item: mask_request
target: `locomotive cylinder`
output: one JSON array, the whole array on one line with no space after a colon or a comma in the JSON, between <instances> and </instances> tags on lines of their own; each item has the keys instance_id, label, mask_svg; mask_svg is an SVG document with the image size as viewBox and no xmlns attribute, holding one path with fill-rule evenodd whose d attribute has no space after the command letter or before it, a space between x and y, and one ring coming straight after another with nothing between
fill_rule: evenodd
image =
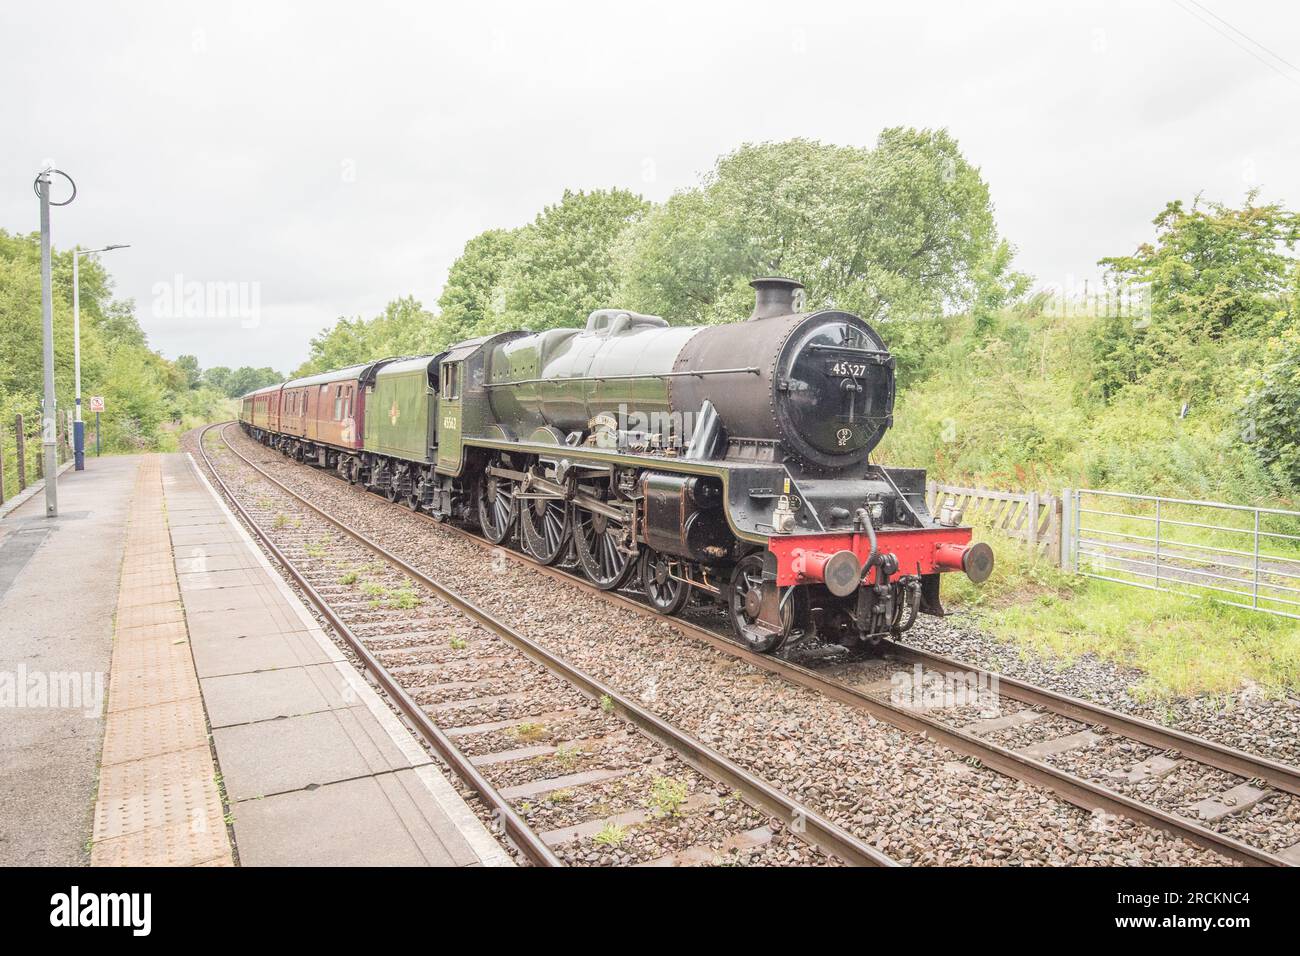
<instances>
[{"instance_id":1,"label":"locomotive cylinder","mask_svg":"<svg viewBox=\"0 0 1300 956\"><path fill-rule=\"evenodd\" d=\"M644 506L643 517L645 538L648 545L658 552L713 564L731 553L731 538L721 506L721 484L714 481L696 476L650 472L643 476L641 487Z\"/></svg>"}]
</instances>

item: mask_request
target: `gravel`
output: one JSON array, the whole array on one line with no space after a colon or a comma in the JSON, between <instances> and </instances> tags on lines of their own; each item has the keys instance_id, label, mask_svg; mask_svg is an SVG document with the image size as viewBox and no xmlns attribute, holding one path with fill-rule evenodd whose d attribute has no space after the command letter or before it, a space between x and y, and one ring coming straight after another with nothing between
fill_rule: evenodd
<instances>
[{"instance_id":1,"label":"gravel","mask_svg":"<svg viewBox=\"0 0 1300 956\"><path fill-rule=\"evenodd\" d=\"M1086 654L1071 661L1036 654L980 631L963 618L923 619L907 635L908 644L1011 676L1062 693L1068 694L1249 752L1292 765L1300 764L1300 699L1294 696L1269 697L1250 684L1231 694L1200 695L1186 698L1142 700L1131 693L1144 676L1140 671Z\"/></svg>"},{"instance_id":2,"label":"gravel","mask_svg":"<svg viewBox=\"0 0 1300 956\"><path fill-rule=\"evenodd\" d=\"M217 459L224 478L262 527L368 648L398 675L414 699L477 760L481 772L499 789L542 782L548 785L511 803L536 830L593 822L601 827L555 847L566 862L582 865L627 865L638 864L827 865L835 863L733 795L712 796L715 784L569 684L478 625L397 570L376 561L370 553L230 457ZM562 778L585 772L612 777L595 784L564 786ZM595 810L629 823L621 828L591 817ZM480 817L488 817L483 805L471 800ZM484 730L479 725L503 722L508 726ZM465 796L469 797L455 775L445 770Z\"/></svg>"},{"instance_id":3,"label":"gravel","mask_svg":"<svg viewBox=\"0 0 1300 956\"><path fill-rule=\"evenodd\" d=\"M428 573L592 675L627 694L900 861L915 864L1120 865L1223 864L1223 858L1131 821L1085 813L1046 791L970 764L920 735L902 732L860 711L785 682L681 634L669 624L621 607L512 562L492 559L490 550L329 476L292 463L232 432L231 440L289 484ZM772 841L762 854L797 852L793 846Z\"/></svg>"}]
</instances>

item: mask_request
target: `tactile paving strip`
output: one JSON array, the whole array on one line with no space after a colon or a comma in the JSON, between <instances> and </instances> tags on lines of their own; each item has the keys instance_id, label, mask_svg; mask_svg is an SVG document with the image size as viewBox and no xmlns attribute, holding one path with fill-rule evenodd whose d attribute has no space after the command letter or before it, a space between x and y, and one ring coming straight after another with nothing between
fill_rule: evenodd
<instances>
[{"instance_id":1,"label":"tactile paving strip","mask_svg":"<svg viewBox=\"0 0 1300 956\"><path fill-rule=\"evenodd\" d=\"M125 660L112 669L109 684L108 713L146 708L150 705L183 701L199 696L199 688L193 664L189 654L158 655L146 665L132 668L124 666ZM189 650L182 646L180 650Z\"/></svg>"},{"instance_id":2,"label":"tactile paving strip","mask_svg":"<svg viewBox=\"0 0 1300 956\"><path fill-rule=\"evenodd\" d=\"M179 597L169 534L163 508L161 465L158 456L147 456L141 465L129 513L110 680L107 713L91 854L92 866L232 865L232 857L207 734L207 727Z\"/></svg>"},{"instance_id":3,"label":"tactile paving strip","mask_svg":"<svg viewBox=\"0 0 1300 956\"><path fill-rule=\"evenodd\" d=\"M105 833L134 834L158 826L184 826L196 832L207 830L207 811L212 810L221 819L220 807L215 788L209 787L213 774L210 751L205 740L202 746L104 767L101 774L96 826Z\"/></svg>"}]
</instances>

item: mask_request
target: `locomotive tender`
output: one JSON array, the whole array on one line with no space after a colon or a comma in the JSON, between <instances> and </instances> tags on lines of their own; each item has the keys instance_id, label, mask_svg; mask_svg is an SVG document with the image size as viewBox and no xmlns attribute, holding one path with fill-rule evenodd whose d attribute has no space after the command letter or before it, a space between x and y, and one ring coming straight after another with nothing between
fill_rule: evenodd
<instances>
[{"instance_id":1,"label":"locomotive tender","mask_svg":"<svg viewBox=\"0 0 1300 956\"><path fill-rule=\"evenodd\" d=\"M892 423L896 365L884 342L861 317L838 310L802 312L802 284L785 278L755 279L756 305L748 321L706 327L673 327L661 318L615 309L593 311L584 327L495 334L458 343L439 355L387 359L287 382L243 396L240 419L254 439L440 519L476 523L487 540L501 545L516 537L525 552L544 565L574 559L597 588L619 588L636 573L651 605L664 614L680 613L694 594L722 603L740 640L762 653L814 634L851 648L899 635L922 613L941 614L939 574L959 569L979 583L992 573L992 553L948 507L936 518L926 507L922 469L882 467L868 458Z\"/></svg>"}]
</instances>

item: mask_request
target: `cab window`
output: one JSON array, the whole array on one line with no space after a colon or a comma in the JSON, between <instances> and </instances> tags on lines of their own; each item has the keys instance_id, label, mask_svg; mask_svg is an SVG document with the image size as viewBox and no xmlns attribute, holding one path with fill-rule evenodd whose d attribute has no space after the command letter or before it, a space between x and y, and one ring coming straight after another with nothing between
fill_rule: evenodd
<instances>
[{"instance_id":1,"label":"cab window","mask_svg":"<svg viewBox=\"0 0 1300 956\"><path fill-rule=\"evenodd\" d=\"M443 366L442 383L442 399L452 401L459 399L460 394L461 363L455 363L448 363Z\"/></svg>"}]
</instances>

